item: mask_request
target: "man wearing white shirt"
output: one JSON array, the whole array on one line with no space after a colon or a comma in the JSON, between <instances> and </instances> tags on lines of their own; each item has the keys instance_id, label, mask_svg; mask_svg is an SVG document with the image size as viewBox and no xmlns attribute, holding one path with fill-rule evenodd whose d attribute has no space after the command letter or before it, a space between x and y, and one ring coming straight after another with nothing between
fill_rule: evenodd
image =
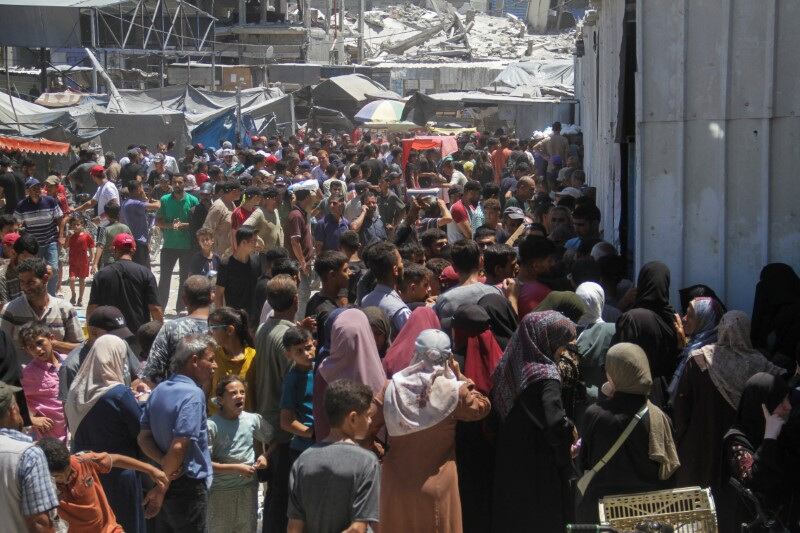
<instances>
[{"instance_id":1,"label":"man wearing white shirt","mask_svg":"<svg viewBox=\"0 0 800 533\"><path fill-rule=\"evenodd\" d=\"M119 204L120 198L118 190L115 184L107 179L104 168L100 165L96 165L90 169L90 176L97 186L97 191L92 199L77 207L74 211L79 212L97 206L97 215L103 221L108 221L105 212L105 208L108 202L114 200Z\"/></svg>"}]
</instances>

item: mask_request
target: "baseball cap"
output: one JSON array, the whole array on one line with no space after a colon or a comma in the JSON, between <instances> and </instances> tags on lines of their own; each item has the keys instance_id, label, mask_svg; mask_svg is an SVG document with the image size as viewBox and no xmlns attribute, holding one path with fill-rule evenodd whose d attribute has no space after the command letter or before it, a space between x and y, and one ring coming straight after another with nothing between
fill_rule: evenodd
<instances>
[{"instance_id":1,"label":"baseball cap","mask_svg":"<svg viewBox=\"0 0 800 533\"><path fill-rule=\"evenodd\" d=\"M229 141L224 141L222 144L222 148L225 149L230 149L233 147L231 142Z\"/></svg>"},{"instance_id":2,"label":"baseball cap","mask_svg":"<svg viewBox=\"0 0 800 533\"><path fill-rule=\"evenodd\" d=\"M200 194L213 194L214 190L214 186L210 183L209 182L205 182L200 188L199 190Z\"/></svg>"},{"instance_id":3,"label":"baseball cap","mask_svg":"<svg viewBox=\"0 0 800 533\"><path fill-rule=\"evenodd\" d=\"M87 326L94 327L104 330L108 334L114 335L124 340L134 335L128 328L124 317L119 309L113 306L98 306L92 313L88 319Z\"/></svg>"},{"instance_id":4,"label":"baseball cap","mask_svg":"<svg viewBox=\"0 0 800 533\"><path fill-rule=\"evenodd\" d=\"M29 188L41 185L40 181L33 177L31 177L26 180L25 185L26 189Z\"/></svg>"},{"instance_id":5,"label":"baseball cap","mask_svg":"<svg viewBox=\"0 0 800 533\"><path fill-rule=\"evenodd\" d=\"M45 184L50 185L56 185L60 184L60 179L55 175L49 175L45 180Z\"/></svg>"},{"instance_id":6,"label":"baseball cap","mask_svg":"<svg viewBox=\"0 0 800 533\"><path fill-rule=\"evenodd\" d=\"M136 249L136 244L135 240L131 234L127 233L119 233L114 239L112 243L112 248L120 249L125 248L130 248L132 251Z\"/></svg>"},{"instance_id":7,"label":"baseball cap","mask_svg":"<svg viewBox=\"0 0 800 533\"><path fill-rule=\"evenodd\" d=\"M300 168L307 169L311 169L311 164L309 161L305 160L299 164Z\"/></svg>"},{"instance_id":8,"label":"baseball cap","mask_svg":"<svg viewBox=\"0 0 800 533\"><path fill-rule=\"evenodd\" d=\"M583 195L579 189L572 187L565 187L561 192L556 192L556 196L570 196L576 199L581 197Z\"/></svg>"},{"instance_id":9,"label":"baseball cap","mask_svg":"<svg viewBox=\"0 0 800 533\"><path fill-rule=\"evenodd\" d=\"M91 175L101 175L103 174L105 170L103 166L99 165L95 165L91 167L90 172Z\"/></svg>"},{"instance_id":10,"label":"baseball cap","mask_svg":"<svg viewBox=\"0 0 800 533\"><path fill-rule=\"evenodd\" d=\"M152 158L153 162L161 162L165 161L166 158L165 155L161 153L158 153Z\"/></svg>"},{"instance_id":11,"label":"baseball cap","mask_svg":"<svg viewBox=\"0 0 800 533\"><path fill-rule=\"evenodd\" d=\"M5 235L2 239L2 243L3 247L13 247L14 243L20 238L20 234L16 232L12 232Z\"/></svg>"},{"instance_id":12,"label":"baseball cap","mask_svg":"<svg viewBox=\"0 0 800 533\"><path fill-rule=\"evenodd\" d=\"M13 403L15 393L22 391L21 387L14 386L1 381L0 382L0 416L4 416Z\"/></svg>"},{"instance_id":13,"label":"baseball cap","mask_svg":"<svg viewBox=\"0 0 800 533\"><path fill-rule=\"evenodd\" d=\"M503 215L511 219L518 220L523 220L525 217L524 213L522 209L518 207L509 207L504 210Z\"/></svg>"},{"instance_id":14,"label":"baseball cap","mask_svg":"<svg viewBox=\"0 0 800 533\"><path fill-rule=\"evenodd\" d=\"M265 163L269 165L270 164L275 164L278 162L278 158L274 155L270 154L265 157Z\"/></svg>"}]
</instances>

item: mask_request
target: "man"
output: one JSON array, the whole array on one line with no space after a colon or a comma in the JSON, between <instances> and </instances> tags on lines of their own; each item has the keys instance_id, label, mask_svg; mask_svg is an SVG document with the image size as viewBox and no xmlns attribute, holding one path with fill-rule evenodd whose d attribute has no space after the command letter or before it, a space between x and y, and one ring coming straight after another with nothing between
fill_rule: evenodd
<instances>
[{"instance_id":1,"label":"man","mask_svg":"<svg viewBox=\"0 0 800 533\"><path fill-rule=\"evenodd\" d=\"M159 156L163 156L164 168L167 171L173 174L178 174L179 172L177 161L173 156L168 154L168 148L166 143L158 143L157 148L157 152L151 160L151 163L148 169L148 175L155 167L154 163L159 159Z\"/></svg>"},{"instance_id":2,"label":"man","mask_svg":"<svg viewBox=\"0 0 800 533\"><path fill-rule=\"evenodd\" d=\"M569 156L566 161L566 166L559 171L557 181L561 185L568 185L571 180L571 177L575 170L578 170L579 166L579 159L575 156Z\"/></svg>"},{"instance_id":3,"label":"man","mask_svg":"<svg viewBox=\"0 0 800 533\"><path fill-rule=\"evenodd\" d=\"M385 227L389 239L393 238L395 233L395 229L402 220L405 213L405 204L398 196L395 192L390 189L390 182L400 176L395 173L391 173L387 176L383 176L378 180L379 192L377 196L378 211Z\"/></svg>"},{"instance_id":4,"label":"man","mask_svg":"<svg viewBox=\"0 0 800 533\"><path fill-rule=\"evenodd\" d=\"M156 223L163 232L163 245L160 258L159 300L164 310L166 310L169 298L171 279L175 265L179 262L180 266L179 284L183 285L189 274L189 265L192 254L192 242L193 238L188 232L190 209L199 203L197 198L184 192L184 177L175 175L172 180L172 192L161 197L160 201L161 205L157 214ZM175 311L179 313L183 310L182 300L179 293Z\"/></svg>"},{"instance_id":5,"label":"man","mask_svg":"<svg viewBox=\"0 0 800 533\"><path fill-rule=\"evenodd\" d=\"M38 244L31 235L20 236L20 234L15 232L6 234L2 239L3 248L2 257L0 261L0 308L10 301L19 296L20 292L20 287L17 269L19 262L30 257L36 257L38 250Z\"/></svg>"},{"instance_id":6,"label":"man","mask_svg":"<svg viewBox=\"0 0 800 533\"><path fill-rule=\"evenodd\" d=\"M208 446L208 436L206 412L206 398L216 369L215 352L219 347L208 335L190 335L180 341L171 365L172 375L153 390L146 404L142 415L140 432L137 440L141 449L151 460L160 465L170 482L164 497L161 518L172 531L206 531L207 521L208 491L212 474L211 458Z\"/></svg>"},{"instance_id":7,"label":"man","mask_svg":"<svg viewBox=\"0 0 800 533\"><path fill-rule=\"evenodd\" d=\"M496 231L486 227L482 226L475 231L475 237L474 239L482 253L487 247L496 243Z\"/></svg>"},{"instance_id":8,"label":"man","mask_svg":"<svg viewBox=\"0 0 800 533\"><path fill-rule=\"evenodd\" d=\"M505 242L512 235L516 232L519 226L524 223L525 215L522 209L518 207L507 207L503 212L502 226L506 236L503 242Z\"/></svg>"},{"instance_id":9,"label":"man","mask_svg":"<svg viewBox=\"0 0 800 533\"><path fill-rule=\"evenodd\" d=\"M122 166L117 162L115 152L107 151L104 155L104 162L105 174L108 179L112 182L116 184L118 181Z\"/></svg>"},{"instance_id":10,"label":"man","mask_svg":"<svg viewBox=\"0 0 800 533\"><path fill-rule=\"evenodd\" d=\"M517 254L515 250L506 244L491 244L483 252L485 280L486 285L499 286L506 279L515 277L517 272Z\"/></svg>"},{"instance_id":11,"label":"man","mask_svg":"<svg viewBox=\"0 0 800 533\"><path fill-rule=\"evenodd\" d=\"M447 232L448 240L451 245L463 239L472 239L472 233L473 229L471 221L472 212L480 199L481 187L479 182L474 180L466 184L470 187L465 187L462 197L451 205L450 210L452 220L447 226Z\"/></svg>"},{"instance_id":12,"label":"man","mask_svg":"<svg viewBox=\"0 0 800 533\"><path fill-rule=\"evenodd\" d=\"M305 317L315 317L317 325L317 339L324 339L324 325L330 312L341 306L347 294L351 272L347 256L339 251L329 250L321 253L315 261L314 269L321 281L321 289L310 298L305 313Z\"/></svg>"},{"instance_id":13,"label":"man","mask_svg":"<svg viewBox=\"0 0 800 533\"><path fill-rule=\"evenodd\" d=\"M75 195L82 194L87 194L93 197L97 188L91 177L90 172L93 167L97 165L97 156L94 152L81 150L79 154L79 159L78 164L69 170L67 174L67 179L72 185L72 190Z\"/></svg>"},{"instance_id":14,"label":"man","mask_svg":"<svg viewBox=\"0 0 800 533\"><path fill-rule=\"evenodd\" d=\"M291 364L282 341L285 332L295 325L294 321L299 305L297 286L289 275L276 275L267 284L267 302L275 313L259 327L255 339L256 356L251 367L255 382L260 385L249 390L254 411L262 415L269 425L275 428L273 443L278 443L270 458L272 477L264 499L263 531L268 532L287 531L288 482L291 463L289 443L292 435L280 429L280 403L283 380Z\"/></svg>"},{"instance_id":15,"label":"man","mask_svg":"<svg viewBox=\"0 0 800 533\"><path fill-rule=\"evenodd\" d=\"M164 177L170 180L173 175L178 174L177 170L174 172L166 169L166 162L164 154L157 154L153 157L150 169L147 173L147 185L154 186Z\"/></svg>"},{"instance_id":16,"label":"man","mask_svg":"<svg viewBox=\"0 0 800 533\"><path fill-rule=\"evenodd\" d=\"M157 211L162 203L157 199L151 200L147 198L142 182L130 182L128 189L128 197L123 201L120 211L121 222L129 228L137 245L133 257L134 262L148 268L150 264L150 251L149 247L150 233L150 226L148 218L148 212Z\"/></svg>"},{"instance_id":17,"label":"man","mask_svg":"<svg viewBox=\"0 0 800 533\"><path fill-rule=\"evenodd\" d=\"M115 200L106 205L106 214L108 225L99 227L95 255L92 264L94 273L114 261L114 257L112 251L112 244L115 238L121 234L132 234L131 228L119 221L119 217L121 209L119 205Z\"/></svg>"},{"instance_id":18,"label":"man","mask_svg":"<svg viewBox=\"0 0 800 533\"><path fill-rule=\"evenodd\" d=\"M231 247L231 218L237 202L241 197L241 187L238 181L231 179L222 184L221 189L221 196L213 202L204 222L202 227L213 232L214 243L213 250L219 257L223 257Z\"/></svg>"},{"instance_id":19,"label":"man","mask_svg":"<svg viewBox=\"0 0 800 533\"><path fill-rule=\"evenodd\" d=\"M108 179L105 174L105 169L100 165L94 165L90 170L90 176L97 188L93 198L75 208L73 211L80 212L97 206L97 215L100 219L101 223L108 220L105 212L106 206L109 202L116 202L119 206L120 200L120 196L115 184Z\"/></svg>"},{"instance_id":20,"label":"man","mask_svg":"<svg viewBox=\"0 0 800 533\"><path fill-rule=\"evenodd\" d=\"M387 230L378 210L378 205L376 195L370 190L364 192L362 209L360 215L350 223L350 229L358 232L361 243L365 247L375 243L388 240Z\"/></svg>"},{"instance_id":21,"label":"man","mask_svg":"<svg viewBox=\"0 0 800 533\"><path fill-rule=\"evenodd\" d=\"M284 229L284 242L288 244L288 248L291 258L296 261L300 271L300 283L298 287L299 304L298 309L298 319L303 316L310 294L310 287L312 274L311 269L315 252L308 218L316 200L312 192L308 190L297 190L295 194L295 204L288 216L286 225Z\"/></svg>"},{"instance_id":22,"label":"man","mask_svg":"<svg viewBox=\"0 0 800 533\"><path fill-rule=\"evenodd\" d=\"M547 138L542 141L535 148L541 151L548 162L548 167L547 169L548 175L553 175L553 180L566 160L569 149L569 143L565 137L561 135L561 130L562 126L560 122L554 122L552 125L552 134Z\"/></svg>"},{"instance_id":23,"label":"man","mask_svg":"<svg viewBox=\"0 0 800 533\"><path fill-rule=\"evenodd\" d=\"M392 324L393 338L398 334L406 322L411 312L397 291L397 285L403 274L403 261L395 245L384 241L373 246L368 255L367 265L377 281L376 288L362 299L362 307L376 306L382 309Z\"/></svg>"},{"instance_id":24,"label":"man","mask_svg":"<svg viewBox=\"0 0 800 533\"><path fill-rule=\"evenodd\" d=\"M468 180L463 173L455 169L453 159L446 159L442 162L441 169L441 173L444 179L442 180L444 184L451 186L456 185L465 186Z\"/></svg>"},{"instance_id":25,"label":"man","mask_svg":"<svg viewBox=\"0 0 800 533\"><path fill-rule=\"evenodd\" d=\"M18 267L18 274L23 294L6 304L0 314L0 327L13 342L15 350L17 364L28 364L30 357L19 342L19 330L29 323L42 324L50 328L53 338L52 344L54 350L60 353L67 353L84 340L81 325L75 310L69 301L49 295L46 288L51 274L47 264L40 258L31 258L21 262Z\"/></svg>"},{"instance_id":26,"label":"man","mask_svg":"<svg viewBox=\"0 0 800 533\"><path fill-rule=\"evenodd\" d=\"M355 182L354 190L357 195L347 202L343 214L344 218L352 222L354 220L362 213L362 198L369 186L368 182L361 180L361 172L358 166L353 166L351 170L351 182Z\"/></svg>"},{"instance_id":27,"label":"man","mask_svg":"<svg viewBox=\"0 0 800 533\"><path fill-rule=\"evenodd\" d=\"M531 178L526 176L520 178L517 182L516 189L510 197L506 199L505 205L506 209L513 207L519 208L524 212L529 212L530 210L529 202L533 197L535 189L535 181Z\"/></svg>"},{"instance_id":28,"label":"man","mask_svg":"<svg viewBox=\"0 0 800 533\"><path fill-rule=\"evenodd\" d=\"M318 256L322 251L338 250L340 238L350 227L349 221L343 217L345 202L343 196L332 194L327 200L328 213L315 225L315 248Z\"/></svg>"},{"instance_id":29,"label":"man","mask_svg":"<svg viewBox=\"0 0 800 533\"><path fill-rule=\"evenodd\" d=\"M255 319L253 308L254 289L261 273L258 257L254 254L257 238L255 231L251 226L242 226L236 232L236 251L222 262L216 279L215 298L215 304L217 308L227 306L246 311L251 319Z\"/></svg>"},{"instance_id":30,"label":"man","mask_svg":"<svg viewBox=\"0 0 800 533\"><path fill-rule=\"evenodd\" d=\"M27 197L18 203L13 215L22 222L27 231L34 235L39 245L39 257L43 258L52 269L52 275L49 279L48 292L54 297L58 289L58 282L56 274L59 268L58 259L58 248L59 244L63 247L65 243L65 225L66 219L56 199L49 196L42 196L40 182L35 178L29 178L26 182Z\"/></svg>"},{"instance_id":31,"label":"man","mask_svg":"<svg viewBox=\"0 0 800 533\"><path fill-rule=\"evenodd\" d=\"M425 255L427 259L445 257L449 258L449 247L447 235L444 231L438 228L431 228L420 233L420 243L423 247L425 251Z\"/></svg>"},{"instance_id":32,"label":"man","mask_svg":"<svg viewBox=\"0 0 800 533\"><path fill-rule=\"evenodd\" d=\"M139 148L133 148L128 151L127 155L129 159L128 163L122 166L120 173L119 180L122 187L127 187L133 181L137 181L141 182L145 180L146 174L145 168L140 164L142 157Z\"/></svg>"},{"instance_id":33,"label":"man","mask_svg":"<svg viewBox=\"0 0 800 533\"><path fill-rule=\"evenodd\" d=\"M132 235L124 232L115 237L111 244L115 261L106 266L95 274L86 314L90 318L96 306L113 305L120 309L126 322L133 331L137 331L140 326L152 320L163 321L163 312L158 300L156 280L150 269L134 262L133 257L136 247L136 243Z\"/></svg>"},{"instance_id":34,"label":"man","mask_svg":"<svg viewBox=\"0 0 800 533\"><path fill-rule=\"evenodd\" d=\"M0 192L5 200L5 205L0 208L0 214L12 214L20 200L25 196L25 177L20 173L13 171L10 159L4 155L0 154Z\"/></svg>"},{"instance_id":35,"label":"man","mask_svg":"<svg viewBox=\"0 0 800 533\"><path fill-rule=\"evenodd\" d=\"M479 230L486 228L495 232L495 242L505 242L508 236L502 226L501 221L501 205L498 199L494 198L489 198L483 200L482 207L484 218L484 223L476 231L476 235Z\"/></svg>"},{"instance_id":36,"label":"man","mask_svg":"<svg viewBox=\"0 0 800 533\"><path fill-rule=\"evenodd\" d=\"M497 294L498 289L494 287L480 282L480 273L483 268L483 259L480 249L475 241L470 239L464 239L453 244L451 248L451 255L453 266L459 278L459 285L438 296L434 309L439 318L442 330L450 335L452 318L459 306L466 304L474 304L487 294Z\"/></svg>"},{"instance_id":37,"label":"man","mask_svg":"<svg viewBox=\"0 0 800 533\"><path fill-rule=\"evenodd\" d=\"M494 179L495 183L500 184L503 177L503 172L507 161L512 152L508 147L509 140L507 136L501 136L499 140L499 146L491 153L490 157L494 173Z\"/></svg>"},{"instance_id":38,"label":"man","mask_svg":"<svg viewBox=\"0 0 800 533\"><path fill-rule=\"evenodd\" d=\"M193 275L188 278L183 286L182 294L188 315L167 321L159 331L152 345L146 362L139 374L143 381L152 387L166 379L169 374L169 367L180 339L187 335L195 333L204 333L208 331L208 318L212 301L212 295L214 287L210 279L205 276Z\"/></svg>"},{"instance_id":39,"label":"man","mask_svg":"<svg viewBox=\"0 0 800 533\"><path fill-rule=\"evenodd\" d=\"M596 239L600 238L599 227L601 216L600 210L593 204L582 204L577 205L572 214L574 228L577 236L569 240L565 244L565 249L570 250L578 250L584 240Z\"/></svg>"},{"instance_id":40,"label":"man","mask_svg":"<svg viewBox=\"0 0 800 533\"><path fill-rule=\"evenodd\" d=\"M264 250L267 251L284 245L284 234L279 214L277 208L279 202L278 191L274 186L270 186L260 191L261 200L260 205L247 219L243 225L253 227L258 235L264 243Z\"/></svg>"},{"instance_id":41,"label":"man","mask_svg":"<svg viewBox=\"0 0 800 533\"><path fill-rule=\"evenodd\" d=\"M548 295L551 289L539 280L548 276L555 263L553 256L556 250L555 244L546 238L533 235L529 235L522 240L519 245L519 253L520 261L517 285L518 285L518 315L521 319L528 313L538 307L542 300Z\"/></svg>"},{"instance_id":42,"label":"man","mask_svg":"<svg viewBox=\"0 0 800 533\"><path fill-rule=\"evenodd\" d=\"M10 532L55 532L54 515L59 503L55 487L51 479L44 452L33 443L32 439L22 432L24 422L14 395L22 389L0 381L0 514L3 518L3 529Z\"/></svg>"}]
</instances>

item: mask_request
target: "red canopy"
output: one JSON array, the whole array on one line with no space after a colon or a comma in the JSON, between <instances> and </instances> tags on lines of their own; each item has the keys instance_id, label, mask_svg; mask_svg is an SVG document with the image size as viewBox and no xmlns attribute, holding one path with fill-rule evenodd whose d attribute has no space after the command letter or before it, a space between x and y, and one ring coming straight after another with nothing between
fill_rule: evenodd
<instances>
[{"instance_id":1,"label":"red canopy","mask_svg":"<svg viewBox=\"0 0 800 533\"><path fill-rule=\"evenodd\" d=\"M457 151L458 147L456 137L452 136L419 136L409 139L402 139L403 152L402 157L402 166L405 170L409 155L409 152L413 149L419 151L423 151L432 148L440 149L442 158Z\"/></svg>"},{"instance_id":2,"label":"red canopy","mask_svg":"<svg viewBox=\"0 0 800 533\"><path fill-rule=\"evenodd\" d=\"M49 140L4 136L0 135L0 150L7 151L16 151L49 155L65 155L69 152L71 146L67 143L58 142Z\"/></svg>"}]
</instances>

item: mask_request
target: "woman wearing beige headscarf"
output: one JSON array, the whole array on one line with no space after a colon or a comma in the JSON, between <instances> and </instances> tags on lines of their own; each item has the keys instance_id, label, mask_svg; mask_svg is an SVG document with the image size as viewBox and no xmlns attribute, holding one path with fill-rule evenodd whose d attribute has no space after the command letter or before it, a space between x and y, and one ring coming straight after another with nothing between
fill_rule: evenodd
<instances>
[{"instance_id":1,"label":"woman wearing beige headscarf","mask_svg":"<svg viewBox=\"0 0 800 533\"><path fill-rule=\"evenodd\" d=\"M589 407L584 416L583 426L584 432L578 466L585 471L595 466L617 440L635 415L647 404L647 410L618 451L596 475L590 483L577 511L577 521L595 523L598 519L597 501L607 495L652 491L667 488L670 484L669 479L680 465L673 439L670 421L662 411L647 399L653 384L648 361L644 352L639 346L629 343L621 343L610 347L605 362L608 381L601 387L607 399Z\"/></svg>"}]
</instances>

